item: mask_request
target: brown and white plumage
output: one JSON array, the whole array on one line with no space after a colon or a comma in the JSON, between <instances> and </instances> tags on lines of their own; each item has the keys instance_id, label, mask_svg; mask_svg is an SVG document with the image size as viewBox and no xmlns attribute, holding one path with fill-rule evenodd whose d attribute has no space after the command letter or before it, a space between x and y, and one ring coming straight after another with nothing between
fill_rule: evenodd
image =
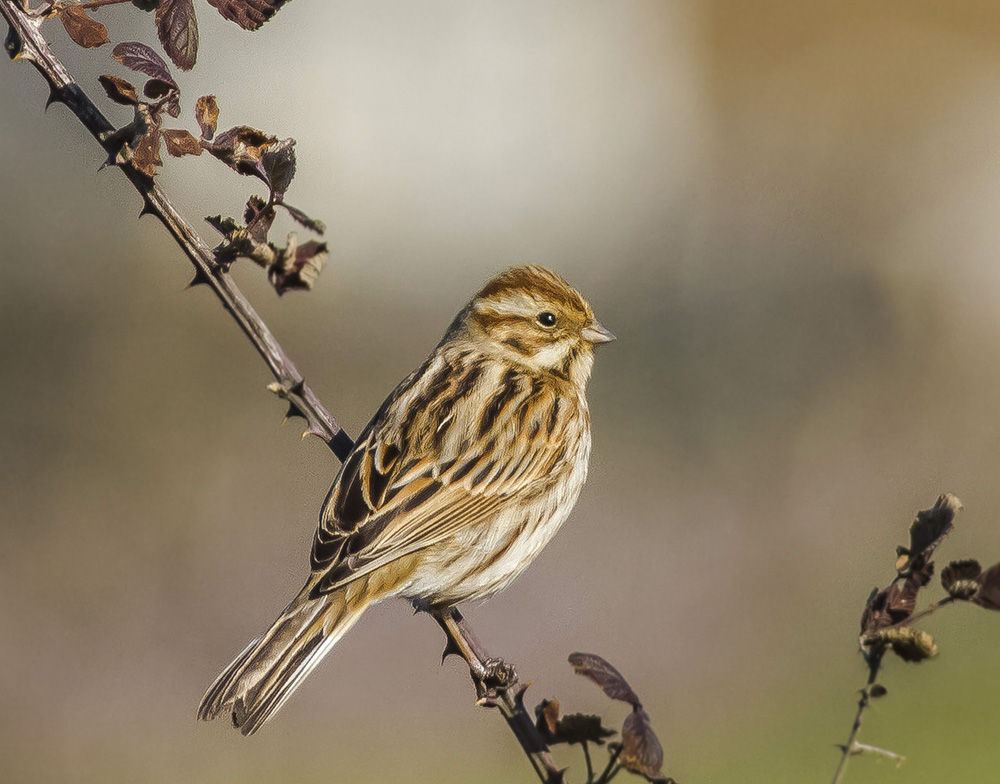
<instances>
[{"instance_id":1,"label":"brown and white plumage","mask_svg":"<svg viewBox=\"0 0 1000 784\"><path fill-rule=\"evenodd\" d=\"M595 319L589 304L557 274L538 266L514 267L491 280L459 313L432 354L392 392L360 436L329 491L313 543L309 580L267 633L250 644L207 691L198 716L209 720L228 710L242 733L252 734L268 719L371 602L398 595L422 606L451 605L469 599L488 597L510 583L537 555L567 517L585 481L590 448L590 423L585 390L592 366L594 345L614 339Z\"/></svg>"}]
</instances>

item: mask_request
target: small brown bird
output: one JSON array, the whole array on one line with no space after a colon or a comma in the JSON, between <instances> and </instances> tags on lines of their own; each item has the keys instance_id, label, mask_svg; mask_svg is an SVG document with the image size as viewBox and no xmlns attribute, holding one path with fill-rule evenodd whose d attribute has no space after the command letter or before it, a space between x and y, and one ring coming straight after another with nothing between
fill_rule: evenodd
<instances>
[{"instance_id":1,"label":"small brown bird","mask_svg":"<svg viewBox=\"0 0 1000 784\"><path fill-rule=\"evenodd\" d=\"M439 607L490 596L510 584L535 558L567 518L585 481L591 444L590 421L585 391L592 367L594 346L615 339L595 318L589 303L561 277L541 266L519 266L496 276L460 311L431 355L392 392L363 431L337 476L325 502L311 551L311 574L303 588L266 633L252 642L211 685L199 706L199 719L210 720L227 711L243 735L252 734L270 718L369 605L394 595L423 607Z\"/></svg>"}]
</instances>

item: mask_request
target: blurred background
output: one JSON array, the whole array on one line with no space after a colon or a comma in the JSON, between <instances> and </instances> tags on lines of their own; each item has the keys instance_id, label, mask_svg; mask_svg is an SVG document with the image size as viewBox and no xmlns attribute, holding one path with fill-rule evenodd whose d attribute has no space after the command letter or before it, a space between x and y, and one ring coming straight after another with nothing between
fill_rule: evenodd
<instances>
[{"instance_id":1,"label":"blurred background","mask_svg":"<svg viewBox=\"0 0 1000 784\"><path fill-rule=\"evenodd\" d=\"M558 269L582 290L620 340L599 354L591 389L595 442L590 482L572 519L537 562L507 593L465 612L487 646L534 681L528 703L556 695L566 711L597 711L618 727L625 714L565 664L573 650L595 651L617 665L643 697L666 751L665 772L683 782L829 782L866 673L857 649L858 619L871 586L886 584L913 514L950 490L967 506L937 558L1000 559L1000 9L986 0L836 3L600 0L295 0L257 34L244 33L199 1L202 43L197 69L181 76L184 127L194 130L194 99L213 91L221 104L220 128L246 123L297 141L299 170L288 200L328 223L331 260L313 293L275 297L256 268L237 269L237 278L325 403L354 435L397 381L421 361L470 294L501 267L530 260ZM299 589L320 504L338 466L323 444L282 419L263 364L206 288L184 292L192 270L155 220L137 221L138 200L63 106L42 111L47 89L29 66L2 62L0 84L2 286L0 290L0 756L6 780L37 782L532 782L532 773L498 716L472 706L473 691L458 659L438 665L443 639L435 624L396 602L370 611L274 721L249 741L219 722L199 726L194 711L207 684ZM851 762L847 782L992 781L1000 764L1000 615L961 605L928 620L942 653L920 666L889 659L881 680L889 692L867 716L860 740L907 755L903 768L864 757ZM168 160L159 181L213 243L202 215L236 214L259 186L206 157ZM97 74L127 75L105 49L83 52L52 22L44 31L116 124L129 113L102 98ZM154 41L151 17L121 5L95 12L117 40ZM579 751L558 750L573 782L584 779Z\"/></svg>"}]
</instances>

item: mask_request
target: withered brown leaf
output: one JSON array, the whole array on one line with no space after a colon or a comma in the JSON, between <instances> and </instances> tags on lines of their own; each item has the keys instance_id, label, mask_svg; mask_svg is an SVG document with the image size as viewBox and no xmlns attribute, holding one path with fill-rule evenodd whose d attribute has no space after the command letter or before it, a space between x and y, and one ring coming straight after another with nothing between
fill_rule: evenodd
<instances>
[{"instance_id":1,"label":"withered brown leaf","mask_svg":"<svg viewBox=\"0 0 1000 784\"><path fill-rule=\"evenodd\" d=\"M122 42L115 46L112 52L112 56L126 67L144 74L150 77L167 83L177 90L177 85L166 63L150 46L137 42Z\"/></svg>"},{"instance_id":2,"label":"withered brown leaf","mask_svg":"<svg viewBox=\"0 0 1000 784\"><path fill-rule=\"evenodd\" d=\"M980 589L972 601L983 608L1000 611L1000 562L986 569L979 577Z\"/></svg>"},{"instance_id":3,"label":"withered brown leaf","mask_svg":"<svg viewBox=\"0 0 1000 784\"><path fill-rule=\"evenodd\" d=\"M266 242L268 233L275 217L275 209L258 196L253 195L248 199L244 214L244 221L247 225L247 229L252 239L257 242Z\"/></svg>"},{"instance_id":4,"label":"withered brown leaf","mask_svg":"<svg viewBox=\"0 0 1000 784\"><path fill-rule=\"evenodd\" d=\"M643 708L636 706L626 719L622 731L622 751L619 760L625 769L643 776L652 781L662 781L663 749L653 729L648 715Z\"/></svg>"},{"instance_id":5,"label":"withered brown leaf","mask_svg":"<svg viewBox=\"0 0 1000 784\"><path fill-rule=\"evenodd\" d=\"M126 80L116 76L110 75L103 75L97 78L105 90L109 98L113 101L120 104L136 106L140 100L137 88Z\"/></svg>"},{"instance_id":6,"label":"withered brown leaf","mask_svg":"<svg viewBox=\"0 0 1000 784\"><path fill-rule=\"evenodd\" d=\"M931 635L925 631L917 629L911 626L882 629L876 637L881 642L890 645L894 653L904 660L911 662L918 662L931 658L937 654L938 648Z\"/></svg>"},{"instance_id":7,"label":"withered brown leaf","mask_svg":"<svg viewBox=\"0 0 1000 784\"><path fill-rule=\"evenodd\" d=\"M206 95L199 98L196 104L196 119L201 130L201 137L207 140L211 140L216 132L219 114L219 110L216 99L214 95Z\"/></svg>"},{"instance_id":8,"label":"withered brown leaf","mask_svg":"<svg viewBox=\"0 0 1000 784\"><path fill-rule=\"evenodd\" d=\"M868 636L872 636L881 630L903 622L911 616L915 610L918 593L930 580L934 571L933 563L924 563L919 571L913 571L902 582L898 578L883 590L874 589L869 597L862 615L861 624L862 633Z\"/></svg>"},{"instance_id":9,"label":"withered brown leaf","mask_svg":"<svg viewBox=\"0 0 1000 784\"><path fill-rule=\"evenodd\" d=\"M163 164L160 154L161 129L157 126L152 126L146 134L139 139L132 151L132 156L130 162L132 166L149 177L154 177L156 167Z\"/></svg>"},{"instance_id":10,"label":"withered brown leaf","mask_svg":"<svg viewBox=\"0 0 1000 784\"><path fill-rule=\"evenodd\" d=\"M312 218L299 209L283 201L282 200L281 206L286 209L292 218L306 228L316 233L321 235L325 233L326 227L323 221Z\"/></svg>"},{"instance_id":11,"label":"withered brown leaf","mask_svg":"<svg viewBox=\"0 0 1000 784\"><path fill-rule=\"evenodd\" d=\"M581 743L593 743L597 745L603 745L607 739L615 735L614 731L603 727L601 716L578 713L574 713L561 717L556 724L554 735L551 742L572 744Z\"/></svg>"},{"instance_id":12,"label":"withered brown leaf","mask_svg":"<svg viewBox=\"0 0 1000 784\"><path fill-rule=\"evenodd\" d=\"M560 702L556 699L549 700L545 699L535 708L536 720L536 726L542 734L547 740L553 737L555 733L560 713Z\"/></svg>"},{"instance_id":13,"label":"withered brown leaf","mask_svg":"<svg viewBox=\"0 0 1000 784\"><path fill-rule=\"evenodd\" d=\"M246 30L256 30L273 16L288 0L208 0L210 4L218 10L223 17L236 23Z\"/></svg>"},{"instance_id":14,"label":"withered brown leaf","mask_svg":"<svg viewBox=\"0 0 1000 784\"><path fill-rule=\"evenodd\" d=\"M570 655L568 660L576 672L590 679L600 687L608 697L628 703L634 706L642 706L639 698L620 672L604 659L596 654L581 653L577 652Z\"/></svg>"},{"instance_id":15,"label":"withered brown leaf","mask_svg":"<svg viewBox=\"0 0 1000 784\"><path fill-rule=\"evenodd\" d=\"M290 235L288 245L268 271L268 279L280 296L291 290L311 290L326 262L328 254L326 243L319 243L311 240L301 245L295 244L294 235Z\"/></svg>"},{"instance_id":16,"label":"withered brown leaf","mask_svg":"<svg viewBox=\"0 0 1000 784\"><path fill-rule=\"evenodd\" d=\"M91 18L86 11L76 6L63 6L58 9L58 16L70 38L78 45L85 48L96 48L109 43L107 28L101 23Z\"/></svg>"},{"instance_id":17,"label":"withered brown leaf","mask_svg":"<svg viewBox=\"0 0 1000 784\"><path fill-rule=\"evenodd\" d=\"M181 157L185 155L200 155L202 152L202 148L199 142L191 133L186 130L178 129L164 129L162 132L164 141L168 152L171 156L177 157Z\"/></svg>"},{"instance_id":18,"label":"withered brown leaf","mask_svg":"<svg viewBox=\"0 0 1000 784\"><path fill-rule=\"evenodd\" d=\"M264 151L268 146L277 142L277 138L249 126L236 126L217 135L213 142L207 148L211 154L239 173L257 177L267 184L268 180L262 164Z\"/></svg>"},{"instance_id":19,"label":"withered brown leaf","mask_svg":"<svg viewBox=\"0 0 1000 784\"><path fill-rule=\"evenodd\" d=\"M940 542L952 531L955 515L962 507L960 500L949 492L941 495L931 509L920 511L910 528L910 547L898 547L896 568L901 576L905 576L915 569L920 569L929 559Z\"/></svg>"},{"instance_id":20,"label":"withered brown leaf","mask_svg":"<svg viewBox=\"0 0 1000 784\"><path fill-rule=\"evenodd\" d=\"M970 599L979 591L980 587L979 579L982 573L982 569L978 561L970 559L966 560L952 561L942 570L941 577L942 586L950 596L959 599Z\"/></svg>"},{"instance_id":21,"label":"withered brown leaf","mask_svg":"<svg viewBox=\"0 0 1000 784\"><path fill-rule=\"evenodd\" d=\"M265 147L262 156L262 166L273 196L280 200L290 185L296 171L295 140L288 138L273 143Z\"/></svg>"},{"instance_id":22,"label":"withered brown leaf","mask_svg":"<svg viewBox=\"0 0 1000 784\"><path fill-rule=\"evenodd\" d=\"M155 21L158 37L171 61L183 70L190 70L196 62L199 43L198 27L193 0L162 0L156 8Z\"/></svg>"}]
</instances>

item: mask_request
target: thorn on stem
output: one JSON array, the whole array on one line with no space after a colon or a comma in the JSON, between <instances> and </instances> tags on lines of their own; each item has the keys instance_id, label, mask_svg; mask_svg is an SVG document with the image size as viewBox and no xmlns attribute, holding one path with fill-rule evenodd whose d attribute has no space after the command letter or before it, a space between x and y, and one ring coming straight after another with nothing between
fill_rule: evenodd
<instances>
[{"instance_id":1,"label":"thorn on stem","mask_svg":"<svg viewBox=\"0 0 1000 784\"><path fill-rule=\"evenodd\" d=\"M449 655L453 655L461 657L461 651L453 639L448 638L447 642L441 657L442 666Z\"/></svg>"},{"instance_id":2,"label":"thorn on stem","mask_svg":"<svg viewBox=\"0 0 1000 784\"><path fill-rule=\"evenodd\" d=\"M46 100L44 109L46 113L50 106L56 103L65 103L65 102L60 89L50 85L49 95Z\"/></svg>"},{"instance_id":3,"label":"thorn on stem","mask_svg":"<svg viewBox=\"0 0 1000 784\"><path fill-rule=\"evenodd\" d=\"M197 268L194 276L185 288L186 291L200 285L207 284L209 281L207 275L199 268ZM146 211L145 209L140 214L140 218L145 214L154 214Z\"/></svg>"}]
</instances>

